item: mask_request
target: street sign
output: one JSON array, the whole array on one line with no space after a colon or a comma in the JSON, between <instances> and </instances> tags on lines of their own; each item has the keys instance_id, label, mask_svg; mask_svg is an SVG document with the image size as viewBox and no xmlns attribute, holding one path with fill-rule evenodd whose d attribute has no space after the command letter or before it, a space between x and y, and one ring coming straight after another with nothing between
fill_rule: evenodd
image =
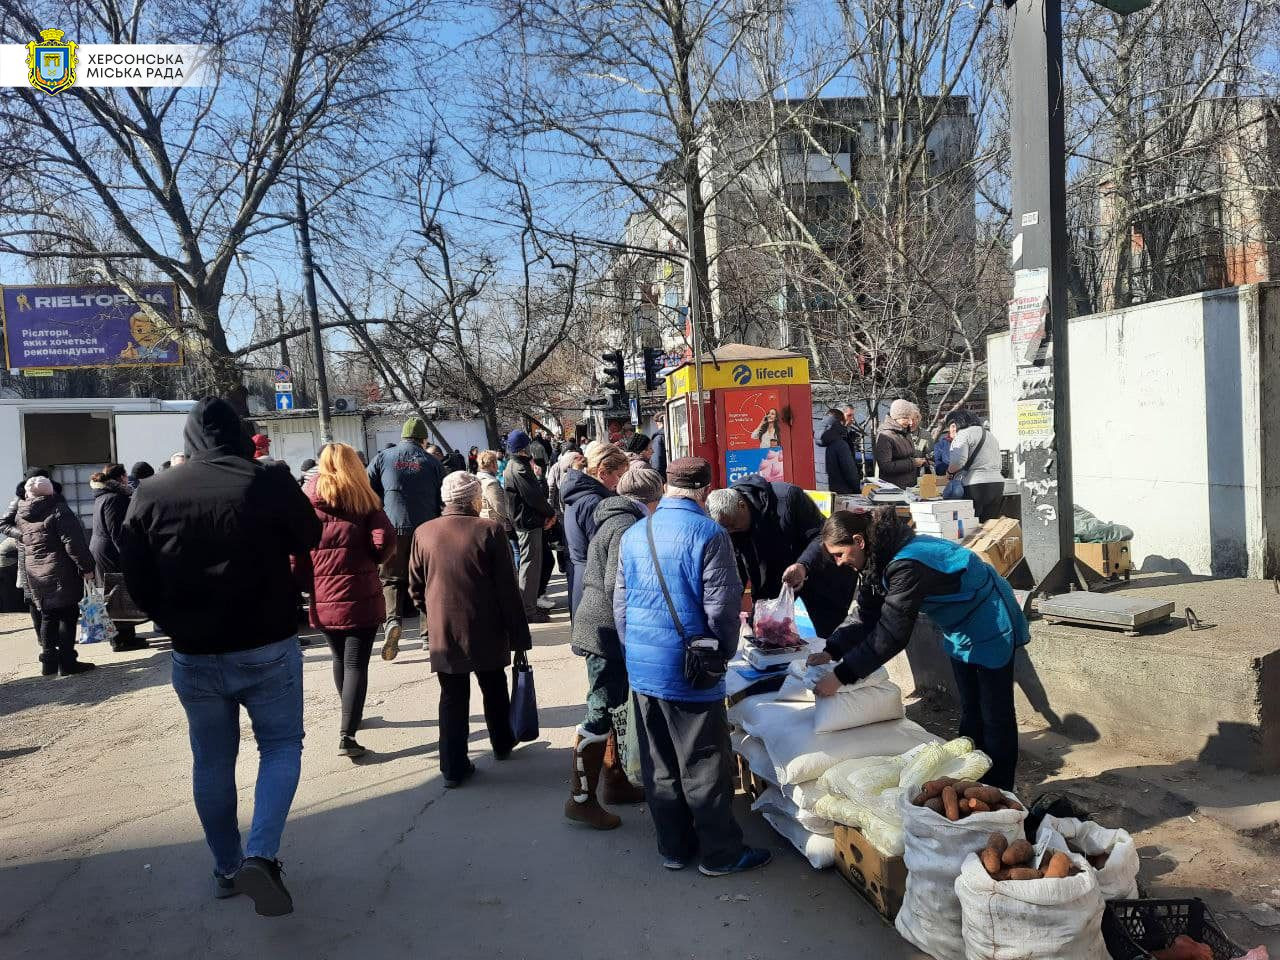
<instances>
[{"instance_id":1,"label":"street sign","mask_svg":"<svg viewBox=\"0 0 1280 960\"><path fill-rule=\"evenodd\" d=\"M293 393L293 382L277 382L275 385L275 391L278 393Z\"/></svg>"},{"instance_id":2,"label":"street sign","mask_svg":"<svg viewBox=\"0 0 1280 960\"><path fill-rule=\"evenodd\" d=\"M279 411L289 411L294 409L294 401L292 393L276 393L276 409Z\"/></svg>"},{"instance_id":3,"label":"street sign","mask_svg":"<svg viewBox=\"0 0 1280 960\"><path fill-rule=\"evenodd\" d=\"M290 368L284 367L274 369L274 379L277 384L290 382L292 379L292 372Z\"/></svg>"}]
</instances>

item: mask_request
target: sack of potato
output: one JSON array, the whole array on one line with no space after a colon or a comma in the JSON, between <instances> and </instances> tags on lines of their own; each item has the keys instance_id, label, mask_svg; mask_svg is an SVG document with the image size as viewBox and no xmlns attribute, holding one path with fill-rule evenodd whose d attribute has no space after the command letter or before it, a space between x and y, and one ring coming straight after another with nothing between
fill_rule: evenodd
<instances>
[{"instance_id":1,"label":"sack of potato","mask_svg":"<svg viewBox=\"0 0 1280 960\"><path fill-rule=\"evenodd\" d=\"M957 781L948 777L926 783L916 792L904 791L898 801L904 829L904 862L908 872L904 899L894 924L901 935L919 949L940 960L965 960L961 907L954 885L966 858L985 845L993 832L1003 835L1010 843L1022 839L1026 811L1014 794L968 781Z\"/></svg>"},{"instance_id":2,"label":"sack of potato","mask_svg":"<svg viewBox=\"0 0 1280 960\"><path fill-rule=\"evenodd\" d=\"M1022 838L1010 841L1004 833L994 832L981 849L969 853L953 886L961 908L964 952L967 960L1106 960L1107 954L1101 931L1104 903L1095 872L1083 856L1040 844L1035 847Z\"/></svg>"},{"instance_id":3,"label":"sack of potato","mask_svg":"<svg viewBox=\"0 0 1280 960\"><path fill-rule=\"evenodd\" d=\"M1094 822L1045 815L1038 829L1036 843L1082 855L1097 873L1099 886L1104 900L1138 898L1137 876L1140 865L1135 841L1129 833L1122 829L1108 829Z\"/></svg>"}]
</instances>

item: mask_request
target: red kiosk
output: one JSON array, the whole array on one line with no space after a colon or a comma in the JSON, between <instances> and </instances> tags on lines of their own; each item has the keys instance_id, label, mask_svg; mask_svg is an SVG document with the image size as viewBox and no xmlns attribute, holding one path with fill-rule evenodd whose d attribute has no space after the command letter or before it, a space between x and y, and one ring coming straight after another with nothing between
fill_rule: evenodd
<instances>
[{"instance_id":1,"label":"red kiosk","mask_svg":"<svg viewBox=\"0 0 1280 960\"><path fill-rule=\"evenodd\" d=\"M713 486L725 487L754 472L771 481L785 481L809 490L815 486L814 450L809 363L801 354L739 344L726 344L703 356L701 364L689 359L667 377L666 431L669 459L691 455L705 457L713 466ZM700 425L698 406L698 378L702 383Z\"/></svg>"}]
</instances>

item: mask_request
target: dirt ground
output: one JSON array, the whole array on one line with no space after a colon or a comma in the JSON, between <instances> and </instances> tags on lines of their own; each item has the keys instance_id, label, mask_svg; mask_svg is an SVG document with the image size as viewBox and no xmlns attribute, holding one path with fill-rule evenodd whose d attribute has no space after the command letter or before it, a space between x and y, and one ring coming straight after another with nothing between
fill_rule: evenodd
<instances>
[{"instance_id":1,"label":"dirt ground","mask_svg":"<svg viewBox=\"0 0 1280 960\"><path fill-rule=\"evenodd\" d=\"M167 645L132 654L81 648L100 668L83 678L40 679L34 637L23 615L0 620L0 957L54 960L119 957L187 958L518 958L562 960L651 956L772 960L797 956L918 957L833 871L815 872L744 805L738 811L750 840L774 849L777 860L762 872L722 881L662 870L644 808L623 808L623 828L607 833L586 832L563 821L572 732L582 715L585 679L580 660L569 651L566 618L560 613L552 625L535 628L534 664L543 737L498 766L487 751L478 697L473 689L473 755L480 774L462 790L444 791L436 760L436 683L415 640L392 665L375 659L362 742L377 754L358 766L336 755L338 708L327 646L305 648L306 727L303 776L281 853L297 912L277 921L258 918L245 898L214 902L209 893L212 864L190 799L190 759L184 718L170 686ZM256 762L246 722L239 775L242 822L250 807Z\"/></svg>"}]
</instances>

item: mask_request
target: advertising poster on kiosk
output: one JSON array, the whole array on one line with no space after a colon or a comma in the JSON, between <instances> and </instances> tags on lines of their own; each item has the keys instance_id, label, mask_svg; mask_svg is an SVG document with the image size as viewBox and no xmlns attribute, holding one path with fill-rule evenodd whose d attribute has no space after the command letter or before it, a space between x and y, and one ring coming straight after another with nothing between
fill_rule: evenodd
<instances>
[{"instance_id":1,"label":"advertising poster on kiosk","mask_svg":"<svg viewBox=\"0 0 1280 960\"><path fill-rule=\"evenodd\" d=\"M782 443L784 425L781 417L782 399L780 390L767 388L758 390L729 390L724 393L726 433L725 444L725 464L727 481L731 484L752 473L757 473L772 482L786 480Z\"/></svg>"}]
</instances>

